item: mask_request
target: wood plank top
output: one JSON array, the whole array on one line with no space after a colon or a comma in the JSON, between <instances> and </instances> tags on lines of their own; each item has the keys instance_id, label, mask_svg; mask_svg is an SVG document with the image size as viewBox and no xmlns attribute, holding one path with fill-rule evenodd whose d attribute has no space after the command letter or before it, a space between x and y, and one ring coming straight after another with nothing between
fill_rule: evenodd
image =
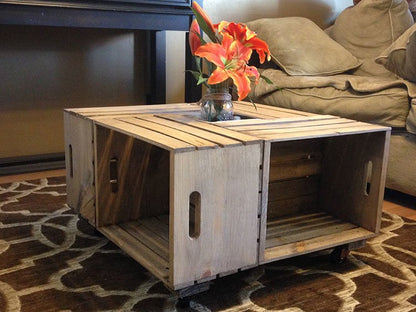
<instances>
[{"instance_id":1,"label":"wood plank top","mask_svg":"<svg viewBox=\"0 0 416 312\"><path fill-rule=\"evenodd\" d=\"M90 118L102 116L122 115L133 114L145 114L161 112L167 112L174 113L180 111L200 112L200 107L194 104L178 103L180 104L172 104L150 105L119 106L99 107L73 108L68 108L64 110L67 112L72 113L86 118Z\"/></svg>"},{"instance_id":2,"label":"wood plank top","mask_svg":"<svg viewBox=\"0 0 416 312\"><path fill-rule=\"evenodd\" d=\"M126 122L118 120L114 118L107 118L96 122L96 124L107 127L108 128L125 134L144 141L150 143L154 145L170 151L187 151L196 150L195 146L188 143L158 132Z\"/></svg>"},{"instance_id":3,"label":"wood plank top","mask_svg":"<svg viewBox=\"0 0 416 312\"><path fill-rule=\"evenodd\" d=\"M212 122L203 121L199 119L199 106L195 104L173 104L103 107L65 109L65 112L89 119L97 124L132 136L168 150L179 152L253 144L257 144L262 141L274 142L343 135L382 131L389 131L391 128L328 115L321 115L271 106L238 101L233 103L235 115L240 116L239 120Z\"/></svg>"}]
</instances>

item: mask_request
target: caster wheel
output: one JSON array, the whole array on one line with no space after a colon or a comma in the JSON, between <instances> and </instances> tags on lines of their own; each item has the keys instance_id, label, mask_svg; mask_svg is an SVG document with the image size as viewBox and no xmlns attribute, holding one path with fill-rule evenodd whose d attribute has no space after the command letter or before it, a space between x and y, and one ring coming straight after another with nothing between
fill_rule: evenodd
<instances>
[{"instance_id":1,"label":"caster wheel","mask_svg":"<svg viewBox=\"0 0 416 312\"><path fill-rule=\"evenodd\" d=\"M178 298L178 300L176 304L177 307L180 308L188 308L190 307L190 303L191 299L188 297L181 297L183 298Z\"/></svg>"},{"instance_id":2,"label":"caster wheel","mask_svg":"<svg viewBox=\"0 0 416 312\"><path fill-rule=\"evenodd\" d=\"M331 261L332 263L339 264L344 263L348 256L350 251L348 247L346 246L339 246L341 247L337 247L332 251L331 256Z\"/></svg>"},{"instance_id":3,"label":"caster wheel","mask_svg":"<svg viewBox=\"0 0 416 312\"><path fill-rule=\"evenodd\" d=\"M104 237L104 235L98 230L94 228L93 232L94 230L94 235L98 237Z\"/></svg>"}]
</instances>

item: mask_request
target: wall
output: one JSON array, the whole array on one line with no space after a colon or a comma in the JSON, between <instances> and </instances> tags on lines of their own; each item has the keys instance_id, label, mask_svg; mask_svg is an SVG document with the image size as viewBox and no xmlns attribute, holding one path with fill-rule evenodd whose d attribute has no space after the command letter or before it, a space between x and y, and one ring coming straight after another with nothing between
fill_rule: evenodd
<instances>
[{"instance_id":1,"label":"wall","mask_svg":"<svg viewBox=\"0 0 416 312\"><path fill-rule=\"evenodd\" d=\"M54 28L50 27L34 27L0 26L0 74L2 81L0 85L0 158L63 152L63 108L88 106L129 105L144 103L144 92L140 89L145 78L135 73L134 68L139 65L134 62L134 38L131 32L107 30Z\"/></svg>"},{"instance_id":2,"label":"wall","mask_svg":"<svg viewBox=\"0 0 416 312\"><path fill-rule=\"evenodd\" d=\"M205 0L203 4L206 11L215 23L222 20L246 22L255 19L265 17L301 16L306 17L316 22L319 26L324 27L333 21L338 11L351 4L352 0L348 1L344 0L279 0L275 1L253 0L238 0L230 1L225 5L225 1L217 0Z\"/></svg>"}]
</instances>

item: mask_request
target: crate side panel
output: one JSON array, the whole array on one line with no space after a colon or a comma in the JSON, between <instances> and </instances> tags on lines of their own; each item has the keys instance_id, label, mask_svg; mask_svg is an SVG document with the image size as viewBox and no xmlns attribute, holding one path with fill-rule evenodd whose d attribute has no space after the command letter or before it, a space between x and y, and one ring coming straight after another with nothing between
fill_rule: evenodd
<instances>
[{"instance_id":1,"label":"crate side panel","mask_svg":"<svg viewBox=\"0 0 416 312\"><path fill-rule=\"evenodd\" d=\"M175 286L199 280L225 272L252 265L257 263L258 212L260 144L256 145L241 146L175 154L172 169L171 224L171 254L173 265L171 280ZM200 232L198 237L192 239L189 234L189 197L192 192L198 192L200 196Z\"/></svg>"},{"instance_id":2,"label":"crate side panel","mask_svg":"<svg viewBox=\"0 0 416 312\"><path fill-rule=\"evenodd\" d=\"M144 217L168 214L169 208L169 152L153 145L101 126L97 126L97 188L98 192L97 201L97 224L101 226L134 220Z\"/></svg>"},{"instance_id":3,"label":"crate side panel","mask_svg":"<svg viewBox=\"0 0 416 312\"><path fill-rule=\"evenodd\" d=\"M384 192L386 148L386 138L387 132L376 132L363 134L335 137L330 139L326 148L323 164L321 189L320 198L320 205L322 209L341 219L355 224L373 232L377 232L379 227L381 208L381 199Z\"/></svg>"},{"instance_id":4,"label":"crate side panel","mask_svg":"<svg viewBox=\"0 0 416 312\"><path fill-rule=\"evenodd\" d=\"M92 224L95 225L95 205L94 169L93 126L92 122L81 117L65 112L64 113L64 126L65 148L66 179L67 189L67 202L69 206L79 213Z\"/></svg>"}]
</instances>

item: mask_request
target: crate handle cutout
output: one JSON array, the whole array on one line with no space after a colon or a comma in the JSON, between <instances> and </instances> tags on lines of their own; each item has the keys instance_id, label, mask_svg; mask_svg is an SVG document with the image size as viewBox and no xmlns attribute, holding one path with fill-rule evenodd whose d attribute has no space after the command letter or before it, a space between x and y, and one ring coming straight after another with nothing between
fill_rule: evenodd
<instances>
[{"instance_id":1,"label":"crate handle cutout","mask_svg":"<svg viewBox=\"0 0 416 312\"><path fill-rule=\"evenodd\" d=\"M364 189L364 193L367 197L369 194L371 189L371 185L373 166L372 161L369 161L365 163L364 174L364 184L363 182Z\"/></svg>"},{"instance_id":2,"label":"crate handle cutout","mask_svg":"<svg viewBox=\"0 0 416 312\"><path fill-rule=\"evenodd\" d=\"M118 190L118 181L117 166L117 162L118 162L117 158L114 158L110 159L110 169L109 167L110 173L110 178L111 192L116 193Z\"/></svg>"},{"instance_id":3,"label":"crate handle cutout","mask_svg":"<svg viewBox=\"0 0 416 312\"><path fill-rule=\"evenodd\" d=\"M70 177L73 178L73 149L71 144L69 144L69 164L70 168L69 173L70 171Z\"/></svg>"},{"instance_id":4,"label":"crate handle cutout","mask_svg":"<svg viewBox=\"0 0 416 312\"><path fill-rule=\"evenodd\" d=\"M200 234L201 212L201 195L199 192L195 191L190 194L189 199L189 237L193 238L194 239L198 238Z\"/></svg>"}]
</instances>

